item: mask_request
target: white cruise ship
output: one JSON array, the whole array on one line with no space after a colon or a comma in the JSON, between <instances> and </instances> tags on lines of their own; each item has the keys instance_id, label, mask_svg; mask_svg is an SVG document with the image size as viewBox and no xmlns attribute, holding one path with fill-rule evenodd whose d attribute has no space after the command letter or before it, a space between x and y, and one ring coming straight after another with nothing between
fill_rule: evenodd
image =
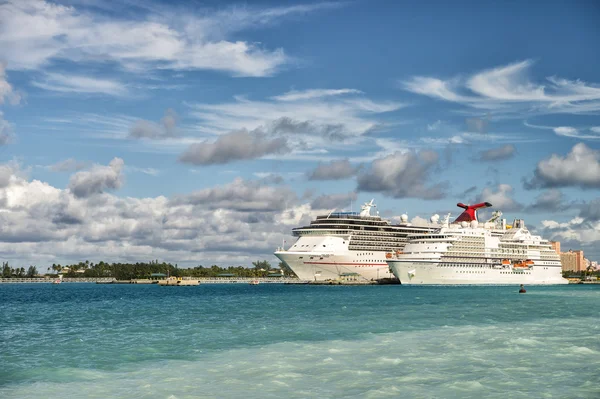
<instances>
[{"instance_id":1,"label":"white cruise ship","mask_svg":"<svg viewBox=\"0 0 600 399\"><path fill-rule=\"evenodd\" d=\"M374 280L394 277L386 262L386 252L400 250L404 247L407 235L428 232L439 226L414 226L407 222L407 215L402 215L400 224L394 225L378 216L371 216L370 211L375 206L373 200L361 206L361 213L351 212L333 212L327 215L319 216L307 226L293 229L293 235L300 238L288 249L279 248L274 254L291 269L301 280L318 281L343 279ZM433 217L431 221L438 222Z\"/></svg>"},{"instance_id":2,"label":"white cruise ship","mask_svg":"<svg viewBox=\"0 0 600 399\"><path fill-rule=\"evenodd\" d=\"M432 233L412 235L403 250L388 254L388 263L392 271L402 284L429 284L433 285L446 284L568 284L567 280L563 278L560 257L552 248L548 241L530 233L521 219L516 219L511 226L506 224L506 219L500 219L501 212L494 212L494 217L485 223L479 224L476 214L476 209L492 205L488 203L471 206L458 205L467 209L453 223L449 225L449 214L442 223L442 227Z\"/></svg>"}]
</instances>

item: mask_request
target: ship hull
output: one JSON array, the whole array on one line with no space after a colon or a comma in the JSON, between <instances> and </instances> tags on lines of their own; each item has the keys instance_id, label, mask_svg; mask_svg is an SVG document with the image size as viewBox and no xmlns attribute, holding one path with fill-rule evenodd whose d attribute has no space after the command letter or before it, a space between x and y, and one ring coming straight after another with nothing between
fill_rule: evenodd
<instances>
[{"instance_id":1,"label":"ship hull","mask_svg":"<svg viewBox=\"0 0 600 399\"><path fill-rule=\"evenodd\" d=\"M297 275L300 280L317 281L348 279L354 279L364 281L368 281L394 277L390 271L385 256L385 252L373 252L372 255L368 255L368 259L362 259L358 253L354 254L354 251L348 251L344 254L323 254L302 252L278 251L274 254L291 269Z\"/></svg>"},{"instance_id":2,"label":"ship hull","mask_svg":"<svg viewBox=\"0 0 600 399\"><path fill-rule=\"evenodd\" d=\"M534 266L530 269L515 271L509 268L501 269L492 268L487 265L471 265L467 267L445 265L438 262L420 262L410 261L388 260L389 267L403 285L488 285L518 284L541 285L569 284L567 280L563 278L561 268L556 266Z\"/></svg>"}]
</instances>

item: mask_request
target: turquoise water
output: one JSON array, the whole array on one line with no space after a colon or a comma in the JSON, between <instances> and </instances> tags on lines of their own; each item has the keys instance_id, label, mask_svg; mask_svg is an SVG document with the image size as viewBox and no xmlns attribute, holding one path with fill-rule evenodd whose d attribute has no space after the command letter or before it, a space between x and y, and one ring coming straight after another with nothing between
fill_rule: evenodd
<instances>
[{"instance_id":1,"label":"turquoise water","mask_svg":"<svg viewBox=\"0 0 600 399\"><path fill-rule=\"evenodd\" d=\"M223 284L180 288L136 285L51 284L0 284L0 398L12 398L374 398L393 397L406 398L600 398L600 286L527 287L528 293L519 295L515 286L479 287L335 286Z\"/></svg>"}]
</instances>

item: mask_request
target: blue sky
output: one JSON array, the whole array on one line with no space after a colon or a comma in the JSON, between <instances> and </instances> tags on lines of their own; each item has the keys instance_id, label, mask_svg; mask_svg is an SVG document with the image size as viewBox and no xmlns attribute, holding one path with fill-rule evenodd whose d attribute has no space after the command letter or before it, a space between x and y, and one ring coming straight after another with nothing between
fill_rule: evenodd
<instances>
[{"instance_id":1,"label":"blue sky","mask_svg":"<svg viewBox=\"0 0 600 399\"><path fill-rule=\"evenodd\" d=\"M271 252L284 240L291 241L290 228L309 222L315 215L375 198L381 215L427 218L434 213L457 212L456 202L490 201L510 219L522 216L539 234L562 241L564 248L582 248L591 259L600 260L600 100L599 5L592 1L535 3L354 1L350 2L140 2L10 0L0 4L0 188L3 208L0 251L6 260L43 265L89 259L115 261L158 259L185 264L247 265L258 258L276 261Z\"/></svg>"}]
</instances>

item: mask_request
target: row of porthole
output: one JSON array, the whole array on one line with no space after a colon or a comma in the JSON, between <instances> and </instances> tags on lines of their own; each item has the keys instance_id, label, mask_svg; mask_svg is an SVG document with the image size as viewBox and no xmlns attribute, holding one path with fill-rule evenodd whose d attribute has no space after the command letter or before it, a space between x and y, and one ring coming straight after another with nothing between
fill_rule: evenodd
<instances>
[{"instance_id":1,"label":"row of porthole","mask_svg":"<svg viewBox=\"0 0 600 399\"><path fill-rule=\"evenodd\" d=\"M501 274L517 274L521 275L526 274L531 274L531 272L501 272Z\"/></svg>"}]
</instances>

